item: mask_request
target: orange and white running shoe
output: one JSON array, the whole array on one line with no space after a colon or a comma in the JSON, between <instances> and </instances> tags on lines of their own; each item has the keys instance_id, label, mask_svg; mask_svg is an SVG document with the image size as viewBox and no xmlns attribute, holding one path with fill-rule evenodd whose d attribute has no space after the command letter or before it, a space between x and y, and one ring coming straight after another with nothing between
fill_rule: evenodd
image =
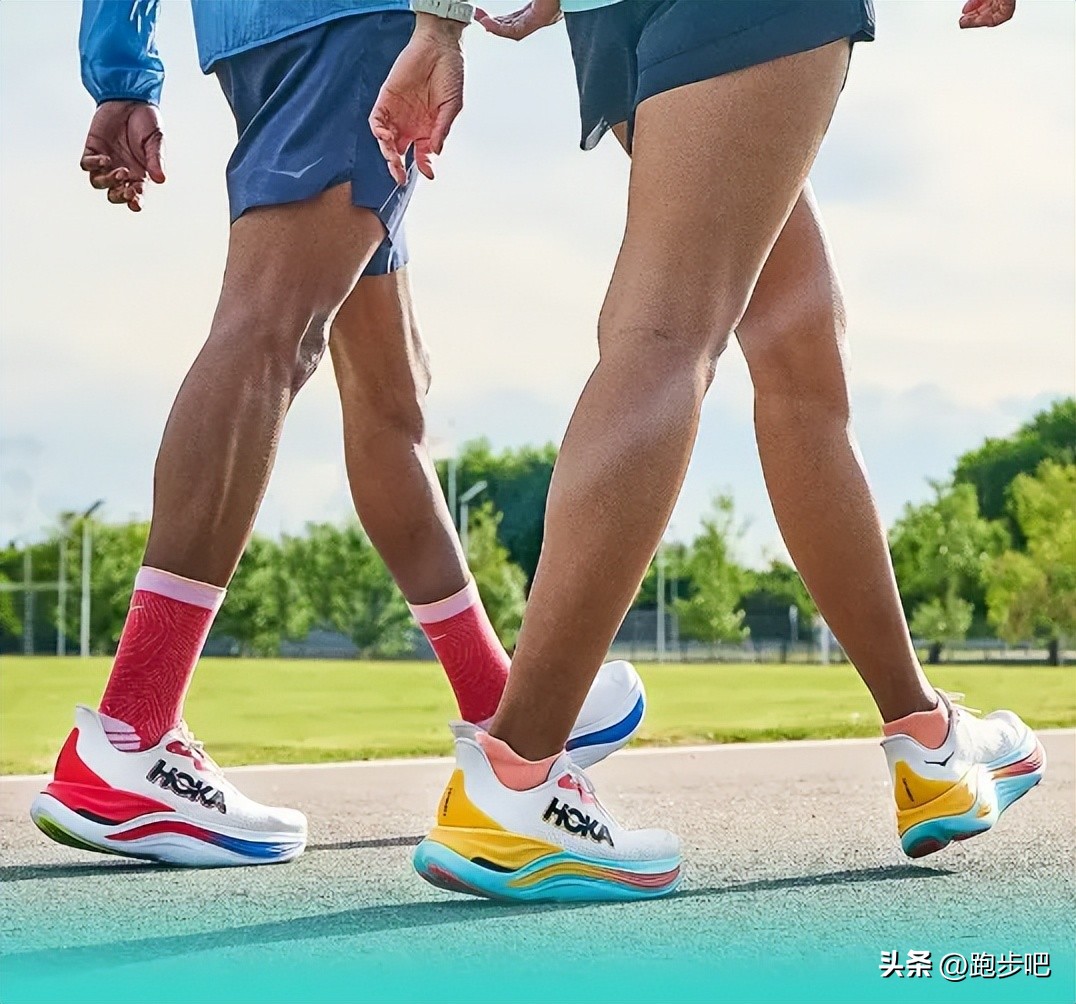
<instances>
[{"instance_id":1,"label":"orange and white running shoe","mask_svg":"<svg viewBox=\"0 0 1076 1004\"><path fill-rule=\"evenodd\" d=\"M488 898L529 902L560 902L638 900L666 896L677 888L682 874L680 845L676 835L660 829L625 830L599 801L589 780L568 754L562 753L552 764L544 780L525 791L507 787L499 779L480 740L478 727L462 723L455 725L456 768L439 802L435 827L416 849L413 864L422 877L438 887Z\"/></svg>"},{"instance_id":2,"label":"orange and white running shoe","mask_svg":"<svg viewBox=\"0 0 1076 1004\"><path fill-rule=\"evenodd\" d=\"M1003 812L1042 779L1046 763L1045 751L1032 730L1014 713L1003 709L980 718L939 691L939 698L949 710L949 731L943 744L937 749L928 749L906 734L887 737L882 743L891 770L897 813L897 826L904 852L913 859L934 853L956 840L970 839L991 829Z\"/></svg>"}]
</instances>

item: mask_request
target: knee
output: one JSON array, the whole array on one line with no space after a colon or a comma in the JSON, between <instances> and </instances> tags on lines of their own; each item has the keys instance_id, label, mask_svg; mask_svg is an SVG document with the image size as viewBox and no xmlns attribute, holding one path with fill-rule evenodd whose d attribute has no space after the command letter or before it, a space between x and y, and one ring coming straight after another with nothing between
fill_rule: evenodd
<instances>
[{"instance_id":1,"label":"knee","mask_svg":"<svg viewBox=\"0 0 1076 1004\"><path fill-rule=\"evenodd\" d=\"M707 328L679 322L672 317L660 318L659 312L649 312L646 317L614 322L603 314L599 321L598 341L601 358L605 359L625 355L629 357L633 368L659 381L692 386L700 398L705 395L713 381L718 360L727 346L732 330L724 326Z\"/></svg>"},{"instance_id":2,"label":"knee","mask_svg":"<svg viewBox=\"0 0 1076 1004\"><path fill-rule=\"evenodd\" d=\"M848 408L846 365L845 312L841 300L795 295L772 307L762 316L746 318L739 331L739 340L749 367L757 398L761 404L773 403L800 408L805 404L846 413Z\"/></svg>"},{"instance_id":3,"label":"knee","mask_svg":"<svg viewBox=\"0 0 1076 1004\"><path fill-rule=\"evenodd\" d=\"M424 444L426 435L426 419L424 407L424 394L415 387L409 388L402 386L378 386L372 396L367 399L368 417L364 425L370 432L372 440L380 440L385 437L395 443L405 443L416 447Z\"/></svg>"},{"instance_id":4,"label":"knee","mask_svg":"<svg viewBox=\"0 0 1076 1004\"><path fill-rule=\"evenodd\" d=\"M316 370L327 350L332 313L329 309L305 306L288 297L279 296L267 290L262 295L250 296L240 300L223 296L214 320L211 338L235 342L236 354L249 360L261 371L270 371L289 385L293 394L299 390Z\"/></svg>"}]
</instances>

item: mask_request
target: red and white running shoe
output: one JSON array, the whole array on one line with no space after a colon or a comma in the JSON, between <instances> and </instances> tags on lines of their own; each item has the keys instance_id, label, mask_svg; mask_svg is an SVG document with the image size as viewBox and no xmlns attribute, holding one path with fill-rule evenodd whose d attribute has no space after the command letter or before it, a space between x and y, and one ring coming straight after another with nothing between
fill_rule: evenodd
<instances>
[{"instance_id":1,"label":"red and white running shoe","mask_svg":"<svg viewBox=\"0 0 1076 1004\"><path fill-rule=\"evenodd\" d=\"M107 738L101 717L88 707L77 706L74 727L58 756L53 779L32 803L30 816L40 830L55 841L83 849L179 865L209 867L276 863L292 859L304 851L307 835L306 817L298 810L261 805L240 793L182 724L164 735L156 746L140 752L125 752L114 747Z\"/></svg>"}]
</instances>

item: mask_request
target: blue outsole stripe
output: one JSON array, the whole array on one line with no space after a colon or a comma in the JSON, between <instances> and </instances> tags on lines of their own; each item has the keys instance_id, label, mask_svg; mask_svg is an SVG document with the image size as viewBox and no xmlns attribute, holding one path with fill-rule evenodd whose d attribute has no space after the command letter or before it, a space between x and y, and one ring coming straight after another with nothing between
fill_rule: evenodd
<instances>
[{"instance_id":1,"label":"blue outsole stripe","mask_svg":"<svg viewBox=\"0 0 1076 1004\"><path fill-rule=\"evenodd\" d=\"M575 749L602 744L612 744L626 738L637 728L645 713L645 697L641 694L632 710L620 721L602 730L569 739L565 749L570 752Z\"/></svg>"}]
</instances>

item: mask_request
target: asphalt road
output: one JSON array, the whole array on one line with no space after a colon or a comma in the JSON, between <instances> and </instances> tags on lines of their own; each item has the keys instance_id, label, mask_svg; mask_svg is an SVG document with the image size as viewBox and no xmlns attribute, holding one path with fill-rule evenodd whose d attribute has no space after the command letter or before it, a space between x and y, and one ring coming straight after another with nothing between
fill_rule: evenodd
<instances>
[{"instance_id":1,"label":"asphalt road","mask_svg":"<svg viewBox=\"0 0 1076 1004\"><path fill-rule=\"evenodd\" d=\"M897 844L883 755L874 743L858 741L635 751L621 754L591 771L604 801L627 823L663 825L679 832L685 843L687 875L681 894L662 902L611 906L518 908L455 897L425 885L410 869L409 855L428 824L449 770L445 760L239 770L232 775L254 798L302 807L311 821L310 847L302 859L284 866L206 871L175 870L84 853L50 843L31 826L26 811L41 779L0 779L0 1000L53 999L48 978L83 973L112 1000L164 961L184 966L183 973L209 973L218 962L234 975L245 971L332 972L343 962L362 960L391 983L391 990L347 980L326 997L426 999L415 974L423 966L460 967L468 960L514 960L556 960L558 988L498 983L490 999L600 1000L601 987L572 992L597 960L616 961L622 975L637 966L641 999L645 965L663 959L682 972L751 974L760 999L782 979L812 962L848 972L849 985L879 986L879 952L931 946L938 952L1053 951L1052 976L1040 979L1025 975L981 988L1018 994L995 999L1075 999L1069 949L1076 943L1076 734L1068 730L1044 735L1049 762L1046 780L1009 811L992 833L915 863L904 858ZM916 984L919 999L952 1000L960 988L940 980ZM183 1000L213 1000L223 984L197 981L178 995Z\"/></svg>"}]
</instances>

